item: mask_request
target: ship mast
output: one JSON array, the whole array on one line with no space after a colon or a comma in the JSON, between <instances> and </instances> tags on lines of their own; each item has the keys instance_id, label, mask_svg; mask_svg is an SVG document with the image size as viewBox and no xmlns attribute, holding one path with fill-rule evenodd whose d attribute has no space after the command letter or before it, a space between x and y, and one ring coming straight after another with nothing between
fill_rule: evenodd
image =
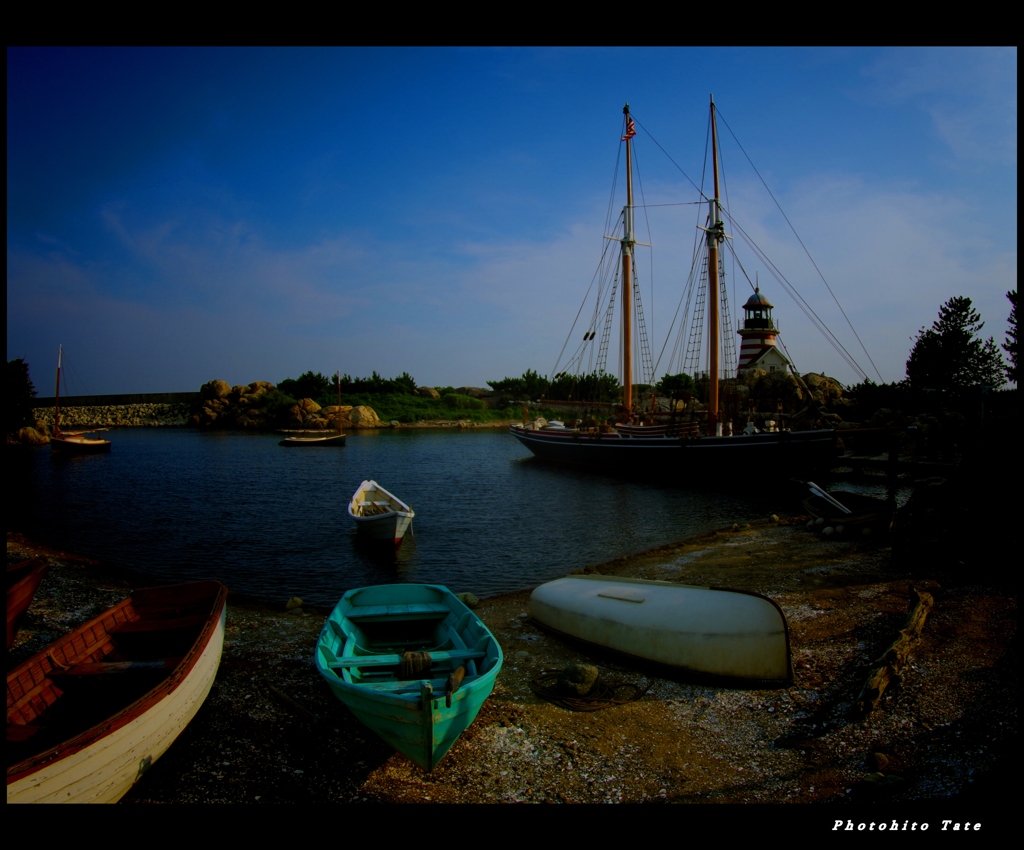
<instances>
[{"instance_id":1,"label":"ship mast","mask_svg":"<svg viewBox=\"0 0 1024 850\"><path fill-rule=\"evenodd\" d=\"M711 99L711 122L713 165L714 195L710 203L709 226L707 230L708 260L708 311L709 333L709 381L708 424L709 432L712 436L717 433L719 408L719 270L719 245L725 238L720 212L718 153L715 108L712 94Z\"/></svg>"},{"instance_id":2,"label":"ship mast","mask_svg":"<svg viewBox=\"0 0 1024 850\"><path fill-rule=\"evenodd\" d=\"M56 378L55 399L54 436L59 436L60 431L59 426L60 421L59 404L60 377L62 354L62 344L59 349Z\"/></svg>"},{"instance_id":3,"label":"ship mast","mask_svg":"<svg viewBox=\"0 0 1024 850\"><path fill-rule=\"evenodd\" d=\"M632 261L633 247L635 243L633 227L633 196L631 150L631 140L635 133L634 123L630 116L628 102L623 109L626 120L626 133L622 138L626 143L627 203L623 211L624 231L621 241L622 275L623 284L622 293L623 299L622 324L623 364L622 370L623 382L623 403L627 422L632 419L632 390L633 386L632 373L632 334L631 319L633 290L632 281Z\"/></svg>"}]
</instances>

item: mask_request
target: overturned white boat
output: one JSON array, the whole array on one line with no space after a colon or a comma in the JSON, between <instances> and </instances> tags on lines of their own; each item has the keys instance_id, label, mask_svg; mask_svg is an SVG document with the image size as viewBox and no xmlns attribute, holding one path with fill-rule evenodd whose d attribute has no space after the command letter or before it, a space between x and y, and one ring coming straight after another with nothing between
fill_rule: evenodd
<instances>
[{"instance_id":1,"label":"overturned white boat","mask_svg":"<svg viewBox=\"0 0 1024 850\"><path fill-rule=\"evenodd\" d=\"M792 674L788 629L784 614L773 600L750 592L599 575L573 575L538 586L529 598L532 617L541 625L557 633L622 654L694 674L755 682L791 682Z\"/></svg>"},{"instance_id":2,"label":"overturned white boat","mask_svg":"<svg viewBox=\"0 0 1024 850\"><path fill-rule=\"evenodd\" d=\"M415 515L412 508L372 480L364 480L351 499L348 508L348 513L356 523L358 530L376 539L391 540L396 548L400 545L405 534L410 528Z\"/></svg>"}]
</instances>

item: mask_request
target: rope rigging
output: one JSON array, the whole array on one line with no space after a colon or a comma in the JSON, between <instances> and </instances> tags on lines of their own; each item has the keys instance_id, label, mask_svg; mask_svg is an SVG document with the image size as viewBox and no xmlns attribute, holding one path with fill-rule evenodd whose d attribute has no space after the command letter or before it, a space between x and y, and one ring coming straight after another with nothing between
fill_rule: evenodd
<instances>
[{"instance_id":1,"label":"rope rigging","mask_svg":"<svg viewBox=\"0 0 1024 850\"><path fill-rule=\"evenodd\" d=\"M679 300L656 361L652 355L651 338L654 334L654 259L651 253L649 315L642 302L636 251L630 251L631 293L622 293L625 306L630 304L635 322L635 344L632 350L633 382L654 384L664 359L667 374L685 373L693 377L709 368L710 352L704 342L704 327L709 309L708 294L707 241L700 227L693 229L692 264L681 290ZM612 244L622 245L625 237L625 209L621 209L615 221L615 196L626 140L625 134L619 144L605 219L605 232L618 236L604 236L600 260L552 372L553 381L570 375L576 378L608 375L608 360L622 269L621 252L612 249ZM717 206L730 231L728 237L738 236L843 360L864 381L867 373L791 282L785 277L729 211L729 193L724 178L724 162L719 152L722 194ZM719 335L719 379L736 377L739 363L737 336L730 305L728 277L732 277L732 299L737 305L736 282L742 276L754 292L758 288L737 252L732 237L720 242L728 246L732 274L726 275L725 251L718 254L718 294L722 331ZM835 302L876 373L879 373L832 289L780 205L718 109L716 113L764 186ZM711 200L703 187L709 176L711 121L709 115L702 184L698 186L635 116L631 122L645 133L685 179L699 192L697 223L707 214L700 207ZM648 206L678 206L683 204L646 204L635 145L631 151L641 201L630 209L641 208L649 242L653 242ZM593 296L596 288L596 300L582 339L569 358L564 360L572 336L578 326L587 300ZM618 346L620 364L623 356L624 341L619 333ZM794 361L780 340L777 341L791 365ZM587 384L596 393L597 381ZM646 244L630 241L630 247ZM665 357L672 339L671 352Z\"/></svg>"}]
</instances>

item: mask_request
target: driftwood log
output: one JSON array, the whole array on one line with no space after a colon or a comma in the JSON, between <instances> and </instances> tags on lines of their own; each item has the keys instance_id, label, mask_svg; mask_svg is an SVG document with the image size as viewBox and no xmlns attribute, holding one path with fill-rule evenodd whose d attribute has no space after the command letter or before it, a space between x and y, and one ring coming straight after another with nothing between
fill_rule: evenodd
<instances>
[{"instance_id":1,"label":"driftwood log","mask_svg":"<svg viewBox=\"0 0 1024 850\"><path fill-rule=\"evenodd\" d=\"M927 615L934 603L932 595L926 592L919 592L911 585L910 590L910 604L908 616L897 638L874 663L874 666L857 699L857 708L864 716L877 707L885 690L893 677L898 674L918 640Z\"/></svg>"}]
</instances>

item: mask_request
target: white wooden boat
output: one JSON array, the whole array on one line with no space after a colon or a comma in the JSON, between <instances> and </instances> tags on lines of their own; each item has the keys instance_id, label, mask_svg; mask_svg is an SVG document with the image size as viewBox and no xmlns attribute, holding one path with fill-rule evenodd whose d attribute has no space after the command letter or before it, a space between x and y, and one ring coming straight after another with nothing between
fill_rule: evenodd
<instances>
[{"instance_id":1,"label":"white wooden boat","mask_svg":"<svg viewBox=\"0 0 1024 850\"><path fill-rule=\"evenodd\" d=\"M227 589L216 580L140 590L7 673L7 802L114 802L121 798L175 740L207 698L220 662L225 630Z\"/></svg>"},{"instance_id":2,"label":"white wooden boat","mask_svg":"<svg viewBox=\"0 0 1024 850\"><path fill-rule=\"evenodd\" d=\"M775 602L758 594L741 591L599 575L573 575L538 586L530 596L531 616L541 625L557 633L625 655L699 675L751 681L791 681L792 676L788 629L784 614Z\"/></svg>"},{"instance_id":3,"label":"white wooden boat","mask_svg":"<svg viewBox=\"0 0 1024 850\"><path fill-rule=\"evenodd\" d=\"M407 531L411 529L413 519L415 515L413 509L372 480L364 480L351 499L347 511L356 524L359 531L377 539L390 541L398 548Z\"/></svg>"}]
</instances>

